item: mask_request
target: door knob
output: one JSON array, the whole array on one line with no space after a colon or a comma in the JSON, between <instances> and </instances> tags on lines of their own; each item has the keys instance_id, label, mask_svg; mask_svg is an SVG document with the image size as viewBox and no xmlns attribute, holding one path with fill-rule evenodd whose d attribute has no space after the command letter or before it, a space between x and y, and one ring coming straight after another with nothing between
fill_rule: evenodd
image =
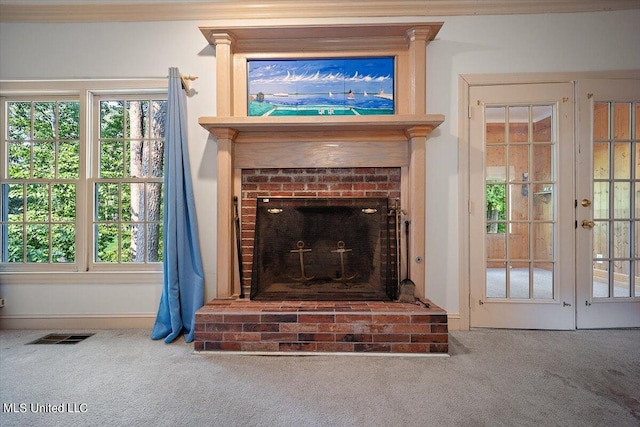
<instances>
[{"instance_id":1,"label":"door knob","mask_svg":"<svg viewBox=\"0 0 640 427\"><path fill-rule=\"evenodd\" d=\"M588 199L584 199L581 201L581 205L584 207L589 207L591 205L591 201Z\"/></svg>"},{"instance_id":2,"label":"door knob","mask_svg":"<svg viewBox=\"0 0 640 427\"><path fill-rule=\"evenodd\" d=\"M595 222L591 220L582 220L581 224L582 228L587 229L591 229L595 226Z\"/></svg>"}]
</instances>

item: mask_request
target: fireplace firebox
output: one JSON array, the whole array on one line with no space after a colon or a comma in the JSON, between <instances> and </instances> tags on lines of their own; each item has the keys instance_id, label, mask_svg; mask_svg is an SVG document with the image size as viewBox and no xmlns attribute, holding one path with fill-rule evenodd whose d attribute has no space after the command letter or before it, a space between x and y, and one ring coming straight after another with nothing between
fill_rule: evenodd
<instances>
[{"instance_id":1,"label":"fireplace firebox","mask_svg":"<svg viewBox=\"0 0 640 427\"><path fill-rule=\"evenodd\" d=\"M395 219L386 198L260 198L257 202L251 297L257 300L348 300L376 301L394 299L397 288L393 279L395 273L390 256L395 227Z\"/></svg>"}]
</instances>

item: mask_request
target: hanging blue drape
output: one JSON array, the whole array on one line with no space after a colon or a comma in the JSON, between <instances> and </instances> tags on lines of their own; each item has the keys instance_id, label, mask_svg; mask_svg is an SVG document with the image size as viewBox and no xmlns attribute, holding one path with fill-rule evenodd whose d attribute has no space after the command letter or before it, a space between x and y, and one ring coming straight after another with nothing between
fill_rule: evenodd
<instances>
[{"instance_id":1,"label":"hanging blue drape","mask_svg":"<svg viewBox=\"0 0 640 427\"><path fill-rule=\"evenodd\" d=\"M169 79L167 113L165 131L165 160L164 191L163 288L157 316L151 336L152 339L163 339L169 344L184 332L186 343L194 340L195 313L204 303L204 277L198 235L198 231L188 152L187 135L186 95L183 90L180 74L177 68L169 68Z\"/></svg>"}]
</instances>

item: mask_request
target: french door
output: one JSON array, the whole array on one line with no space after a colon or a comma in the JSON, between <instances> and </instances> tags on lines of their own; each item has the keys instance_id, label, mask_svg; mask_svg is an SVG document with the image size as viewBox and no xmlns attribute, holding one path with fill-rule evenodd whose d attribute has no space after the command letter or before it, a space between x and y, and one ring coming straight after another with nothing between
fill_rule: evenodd
<instances>
[{"instance_id":1,"label":"french door","mask_svg":"<svg viewBox=\"0 0 640 427\"><path fill-rule=\"evenodd\" d=\"M573 83L532 84L477 86L470 87L469 215L470 247L470 326L486 327L560 329L626 327L640 327L640 78L625 79L580 79Z\"/></svg>"},{"instance_id":2,"label":"french door","mask_svg":"<svg viewBox=\"0 0 640 427\"><path fill-rule=\"evenodd\" d=\"M536 328L545 329L575 329L574 210L574 87L572 83L552 83L482 86L470 87L469 215L470 249L470 319L472 327Z\"/></svg>"},{"instance_id":3,"label":"french door","mask_svg":"<svg viewBox=\"0 0 640 427\"><path fill-rule=\"evenodd\" d=\"M640 80L578 80L579 116L577 162L576 244L577 252L576 266L577 276L577 328L623 327L640 327Z\"/></svg>"}]
</instances>

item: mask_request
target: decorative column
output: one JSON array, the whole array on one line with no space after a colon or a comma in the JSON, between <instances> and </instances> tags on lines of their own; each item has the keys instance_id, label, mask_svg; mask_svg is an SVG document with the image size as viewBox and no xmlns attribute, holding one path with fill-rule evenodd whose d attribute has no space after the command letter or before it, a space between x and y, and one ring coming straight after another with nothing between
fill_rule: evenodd
<instances>
[{"instance_id":1,"label":"decorative column","mask_svg":"<svg viewBox=\"0 0 640 427\"><path fill-rule=\"evenodd\" d=\"M216 113L219 117L232 115L233 107L233 85L234 81L233 70L233 49L235 42L235 38L229 33L215 33L213 32L209 35L215 45L216 55Z\"/></svg>"},{"instance_id":2,"label":"decorative column","mask_svg":"<svg viewBox=\"0 0 640 427\"><path fill-rule=\"evenodd\" d=\"M425 298L425 248L426 222L425 218L426 206L426 193L425 189L426 179L426 147L427 137L436 126L427 125L413 127L406 130L409 147L409 166L407 212L410 223L409 248L409 277L415 284L415 296L419 298Z\"/></svg>"},{"instance_id":3,"label":"decorative column","mask_svg":"<svg viewBox=\"0 0 640 427\"><path fill-rule=\"evenodd\" d=\"M234 280L239 278L233 276L237 270L234 266L235 255L234 248L234 236L233 175L234 141L237 135L237 130L230 128L220 128L210 130L216 136L218 145L218 175L217 198L218 203L217 210L217 243L216 298L231 298L234 293Z\"/></svg>"},{"instance_id":4,"label":"decorative column","mask_svg":"<svg viewBox=\"0 0 640 427\"><path fill-rule=\"evenodd\" d=\"M408 54L409 52L409 82L410 86L409 99L410 114L426 114L426 48L427 44L434 35L431 27L420 27L410 29L406 33L406 38L409 45Z\"/></svg>"},{"instance_id":5,"label":"decorative column","mask_svg":"<svg viewBox=\"0 0 640 427\"><path fill-rule=\"evenodd\" d=\"M231 298L234 294L234 280L239 280L236 275L237 268L234 268L235 253L234 248L234 213L233 208L234 184L234 141L237 135L237 130L230 128L220 128L212 131L217 138L218 148L217 161L218 165L217 210L217 241L216 298ZM211 32L208 37L215 47L216 53L216 113L218 117L231 117L233 110L233 86L234 82L233 67L233 61L235 38L228 32Z\"/></svg>"}]
</instances>

